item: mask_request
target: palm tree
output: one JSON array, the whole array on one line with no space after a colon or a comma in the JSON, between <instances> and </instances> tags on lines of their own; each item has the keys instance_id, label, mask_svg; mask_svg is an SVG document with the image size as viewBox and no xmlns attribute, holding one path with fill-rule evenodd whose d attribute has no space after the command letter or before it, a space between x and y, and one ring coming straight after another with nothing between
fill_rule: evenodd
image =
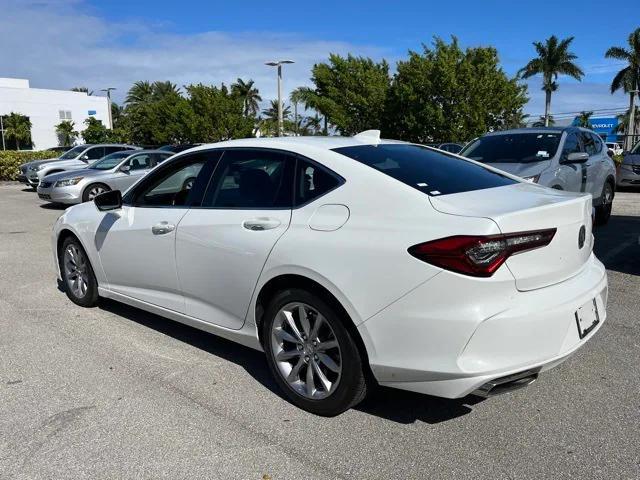
<instances>
[{"instance_id":1,"label":"palm tree","mask_svg":"<svg viewBox=\"0 0 640 480\"><path fill-rule=\"evenodd\" d=\"M130 105L137 105L147 103L151 101L154 91L153 87L149 81L136 81L129 90L125 102Z\"/></svg>"},{"instance_id":2,"label":"palm tree","mask_svg":"<svg viewBox=\"0 0 640 480\"><path fill-rule=\"evenodd\" d=\"M543 85L542 89L545 93L545 126L549 126L549 122L551 98L552 93L558 89L557 76L563 74L579 80L583 77L584 73L573 61L578 57L567 49L575 37L571 37L561 40L554 35L546 40L544 44L540 42L532 42L538 54L538 56L530 61L517 73L525 79L541 73L543 77Z\"/></svg>"},{"instance_id":3,"label":"palm tree","mask_svg":"<svg viewBox=\"0 0 640 480\"><path fill-rule=\"evenodd\" d=\"M294 107L294 123L296 128L295 133L300 136L300 124L302 123L302 119L298 122L298 104L303 104L306 110L308 107L306 101L307 96L301 86L293 90L290 94L290 101Z\"/></svg>"},{"instance_id":4,"label":"palm tree","mask_svg":"<svg viewBox=\"0 0 640 480\"><path fill-rule=\"evenodd\" d=\"M75 129L75 124L71 121L65 120L56 126L56 133L59 139L60 146L71 146L75 141L79 133Z\"/></svg>"},{"instance_id":5,"label":"palm tree","mask_svg":"<svg viewBox=\"0 0 640 480\"><path fill-rule=\"evenodd\" d=\"M270 108L264 109L262 113L264 114L266 120L278 122L278 100L270 100ZM291 113L289 106L283 104L282 114L283 120L287 120Z\"/></svg>"},{"instance_id":6,"label":"palm tree","mask_svg":"<svg viewBox=\"0 0 640 480\"><path fill-rule=\"evenodd\" d=\"M3 117L4 133L5 138L14 140L16 144L16 150L20 150L20 142L29 143L31 139L31 130L32 124L28 117L12 111L9 115Z\"/></svg>"},{"instance_id":7,"label":"palm tree","mask_svg":"<svg viewBox=\"0 0 640 480\"><path fill-rule=\"evenodd\" d=\"M581 111L578 117L576 117L576 123L578 126L591 129L592 125L590 121L590 117L592 116L594 112L592 111Z\"/></svg>"},{"instance_id":8,"label":"palm tree","mask_svg":"<svg viewBox=\"0 0 640 480\"><path fill-rule=\"evenodd\" d=\"M169 81L157 81L152 84L153 98L156 99L161 99L166 96L171 95L180 95L180 90L176 85Z\"/></svg>"},{"instance_id":9,"label":"palm tree","mask_svg":"<svg viewBox=\"0 0 640 480\"><path fill-rule=\"evenodd\" d=\"M231 85L231 92L243 100L244 110L244 116L255 116L259 110L259 104L262 100L258 89L254 87L254 81L251 79L246 82L239 77L236 82Z\"/></svg>"},{"instance_id":10,"label":"palm tree","mask_svg":"<svg viewBox=\"0 0 640 480\"><path fill-rule=\"evenodd\" d=\"M94 91L89 91L87 87L74 87L69 90L75 92L80 92L85 93L89 96L92 96L93 92Z\"/></svg>"},{"instance_id":11,"label":"palm tree","mask_svg":"<svg viewBox=\"0 0 640 480\"><path fill-rule=\"evenodd\" d=\"M619 71L614 77L611 84L611 94L621 89L629 95L629 109L628 111L630 119L627 124L628 128L626 140L625 144L627 149L631 148L633 144L635 121L635 96L640 88L640 28L638 28L628 36L629 50L622 47L612 47L607 50L605 57L627 62L627 66Z\"/></svg>"},{"instance_id":12,"label":"palm tree","mask_svg":"<svg viewBox=\"0 0 640 480\"><path fill-rule=\"evenodd\" d=\"M553 116L551 115L547 115L549 116L540 116L538 121L535 122L531 125L534 127L555 126L555 121Z\"/></svg>"},{"instance_id":13,"label":"palm tree","mask_svg":"<svg viewBox=\"0 0 640 480\"><path fill-rule=\"evenodd\" d=\"M304 105L305 109L312 109L323 115L323 135L328 135L328 118L322 107L322 97L318 95L316 91L308 87L299 87L294 90L296 100Z\"/></svg>"}]
</instances>

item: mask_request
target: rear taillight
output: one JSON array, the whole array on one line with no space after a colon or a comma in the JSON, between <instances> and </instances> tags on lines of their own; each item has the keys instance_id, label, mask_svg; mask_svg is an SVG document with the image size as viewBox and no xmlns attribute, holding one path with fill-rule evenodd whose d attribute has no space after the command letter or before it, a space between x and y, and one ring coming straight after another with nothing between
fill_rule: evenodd
<instances>
[{"instance_id":1,"label":"rear taillight","mask_svg":"<svg viewBox=\"0 0 640 480\"><path fill-rule=\"evenodd\" d=\"M409 248L408 252L413 256L432 265L463 274L480 277L490 277L511 255L548 245L556 234L556 228L543 230L484 236L454 236L415 245Z\"/></svg>"}]
</instances>

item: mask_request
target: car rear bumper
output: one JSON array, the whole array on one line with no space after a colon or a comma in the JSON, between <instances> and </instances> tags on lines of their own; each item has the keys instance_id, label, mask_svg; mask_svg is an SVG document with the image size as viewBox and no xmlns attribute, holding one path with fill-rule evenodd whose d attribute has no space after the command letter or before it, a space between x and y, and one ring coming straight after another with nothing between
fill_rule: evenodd
<instances>
[{"instance_id":1,"label":"car rear bumper","mask_svg":"<svg viewBox=\"0 0 640 480\"><path fill-rule=\"evenodd\" d=\"M39 198L53 203L70 204L74 204L81 203L81 191L77 186L61 187L54 187L52 186L45 188L38 186L37 191Z\"/></svg>"},{"instance_id":2,"label":"car rear bumper","mask_svg":"<svg viewBox=\"0 0 640 480\"><path fill-rule=\"evenodd\" d=\"M489 382L508 376L548 370L562 362L588 341L602 325L606 317L607 279L604 266L592 255L579 274L558 284L526 292L491 288L491 284L447 272L438 275L360 325L359 330L366 345L372 370L378 381L384 385L449 398L458 398L479 390ZM575 314L578 308L596 299L600 322L583 339L579 336Z\"/></svg>"}]
</instances>

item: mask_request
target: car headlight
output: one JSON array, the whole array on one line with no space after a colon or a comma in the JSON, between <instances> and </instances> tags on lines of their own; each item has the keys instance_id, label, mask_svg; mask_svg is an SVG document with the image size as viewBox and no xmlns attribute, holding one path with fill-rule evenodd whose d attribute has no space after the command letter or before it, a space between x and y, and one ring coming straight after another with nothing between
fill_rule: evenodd
<instances>
[{"instance_id":1,"label":"car headlight","mask_svg":"<svg viewBox=\"0 0 640 480\"><path fill-rule=\"evenodd\" d=\"M60 180L55 183L55 187L61 187L72 186L77 184L84 178L82 177L75 177L68 179Z\"/></svg>"},{"instance_id":2,"label":"car headlight","mask_svg":"<svg viewBox=\"0 0 640 480\"><path fill-rule=\"evenodd\" d=\"M540 174L533 176L523 177L525 181L527 181L533 183L537 183L539 179L540 175Z\"/></svg>"}]
</instances>

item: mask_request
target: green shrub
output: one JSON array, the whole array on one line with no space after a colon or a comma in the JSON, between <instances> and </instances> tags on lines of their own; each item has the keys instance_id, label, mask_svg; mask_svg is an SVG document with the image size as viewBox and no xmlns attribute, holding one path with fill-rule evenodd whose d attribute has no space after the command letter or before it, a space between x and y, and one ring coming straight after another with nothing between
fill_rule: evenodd
<instances>
[{"instance_id":1,"label":"green shrub","mask_svg":"<svg viewBox=\"0 0 640 480\"><path fill-rule=\"evenodd\" d=\"M618 165L622 164L623 160L623 155L613 155L613 159L616 164Z\"/></svg>"},{"instance_id":2,"label":"green shrub","mask_svg":"<svg viewBox=\"0 0 640 480\"><path fill-rule=\"evenodd\" d=\"M22 164L30 161L57 157L60 154L50 151L11 151L0 151L0 181L12 180L16 180L19 172L19 166Z\"/></svg>"}]
</instances>

